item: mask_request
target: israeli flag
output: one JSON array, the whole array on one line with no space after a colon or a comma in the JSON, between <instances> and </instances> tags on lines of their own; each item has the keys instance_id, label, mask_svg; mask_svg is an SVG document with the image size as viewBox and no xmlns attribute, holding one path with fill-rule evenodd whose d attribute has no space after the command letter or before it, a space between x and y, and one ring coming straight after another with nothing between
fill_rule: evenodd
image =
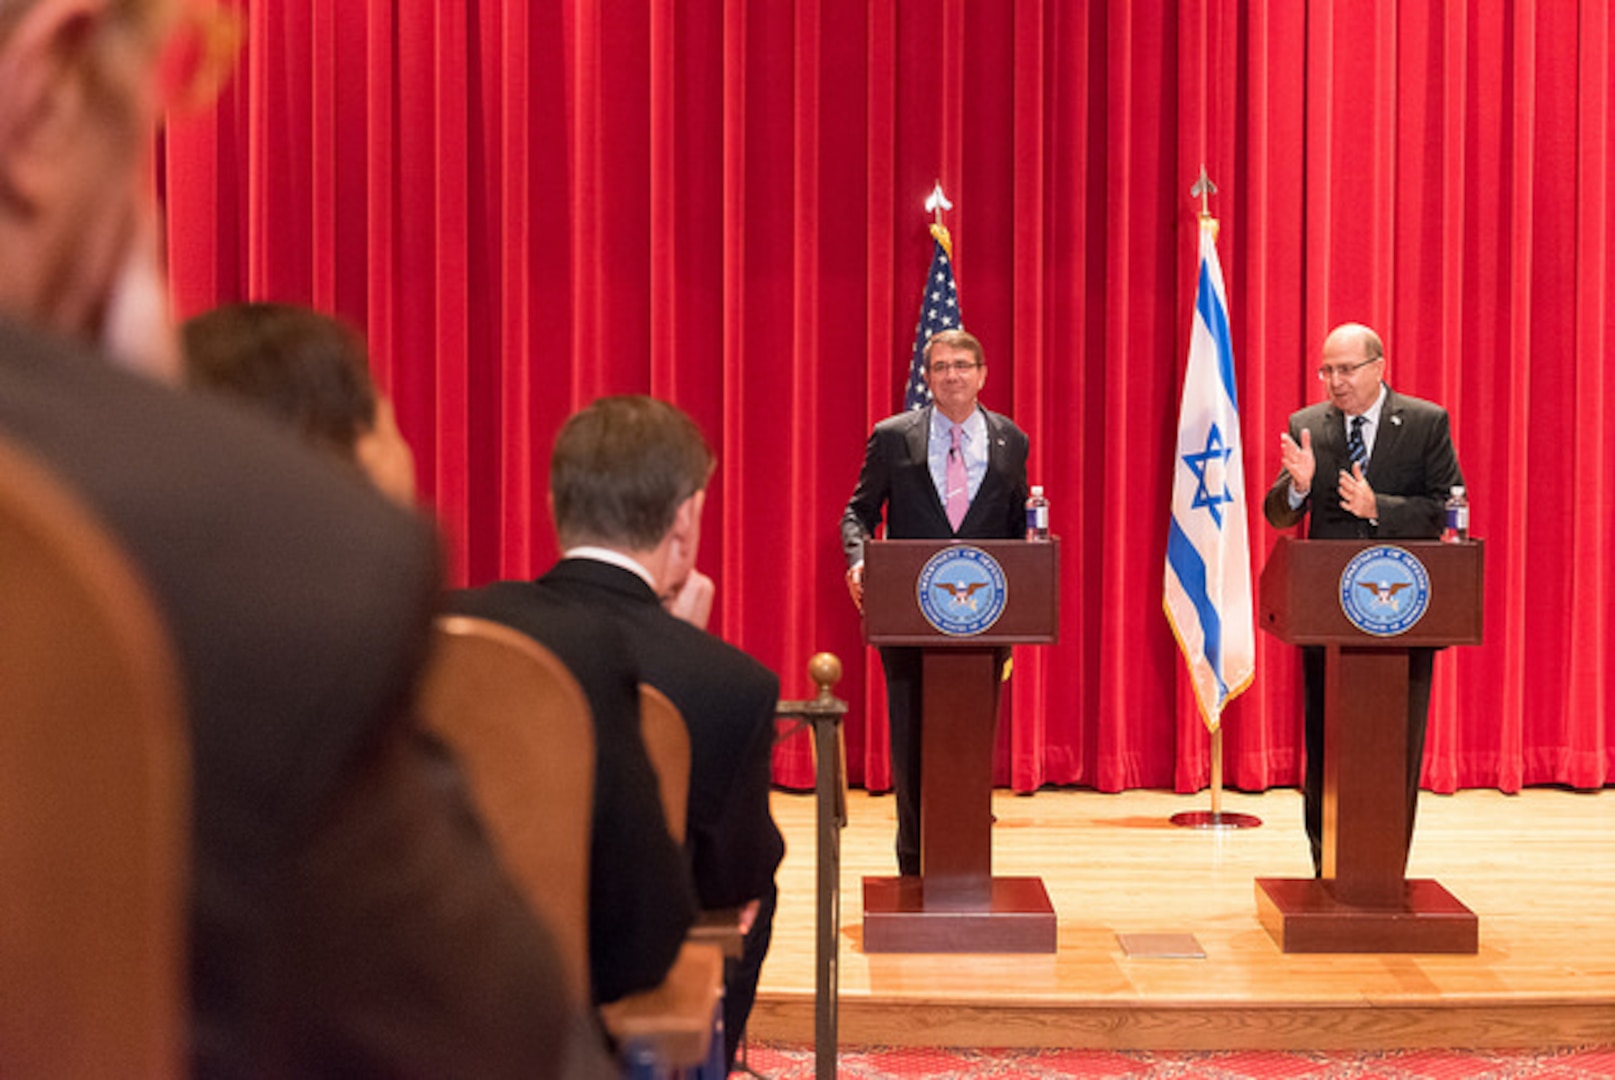
<instances>
[{"instance_id":1,"label":"israeli flag","mask_svg":"<svg viewBox=\"0 0 1615 1080\"><path fill-rule=\"evenodd\" d=\"M1225 704L1249 685L1254 677L1255 643L1245 479L1233 355L1224 282L1215 246L1216 222L1201 219L1198 286L1176 441L1171 518L1165 570L1164 606L1189 672L1200 711L1209 729L1216 730Z\"/></svg>"}]
</instances>

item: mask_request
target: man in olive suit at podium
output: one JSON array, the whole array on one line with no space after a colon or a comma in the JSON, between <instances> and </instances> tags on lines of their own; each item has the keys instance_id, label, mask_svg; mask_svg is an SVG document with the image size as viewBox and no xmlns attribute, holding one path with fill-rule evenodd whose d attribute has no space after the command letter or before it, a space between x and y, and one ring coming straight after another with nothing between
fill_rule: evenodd
<instances>
[{"instance_id":1,"label":"man in olive suit at podium","mask_svg":"<svg viewBox=\"0 0 1615 1080\"><path fill-rule=\"evenodd\" d=\"M873 535L884 514L888 539L1011 539L1024 537L1029 438L1011 419L983 408L977 399L987 377L982 344L965 330L951 329L932 335L925 348L925 371L933 403L880 421L871 432L859 481L845 509L840 528L848 566L846 578L854 602L863 609L864 541ZM886 678L894 787L897 803L897 859L901 875L921 874L921 648L883 646L880 651Z\"/></svg>"},{"instance_id":2,"label":"man in olive suit at podium","mask_svg":"<svg viewBox=\"0 0 1615 1080\"><path fill-rule=\"evenodd\" d=\"M1382 380L1387 362L1381 338L1367 326L1350 322L1334 328L1324 340L1318 373L1329 399L1294 412L1281 439L1282 470L1266 496L1263 510L1270 524L1285 529L1307 518L1309 539L1437 539L1441 534L1446 500L1453 486L1463 484L1445 408L1393 390ZM1305 824L1316 874L1322 872L1322 807L1325 696L1325 649L1303 646L1306 762L1303 790ZM1409 839L1417 801L1435 650L1413 647L1409 652L1407 783Z\"/></svg>"}]
</instances>

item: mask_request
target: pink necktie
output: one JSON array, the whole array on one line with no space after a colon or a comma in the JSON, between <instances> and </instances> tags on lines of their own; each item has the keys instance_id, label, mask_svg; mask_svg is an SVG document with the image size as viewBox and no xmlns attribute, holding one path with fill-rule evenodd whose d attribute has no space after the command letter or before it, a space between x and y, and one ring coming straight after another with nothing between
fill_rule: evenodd
<instances>
[{"instance_id":1,"label":"pink necktie","mask_svg":"<svg viewBox=\"0 0 1615 1080\"><path fill-rule=\"evenodd\" d=\"M962 452L960 425L954 424L950 431L950 449L948 455L945 476L946 492L946 512L952 528L956 533L965 516L969 506L968 475Z\"/></svg>"}]
</instances>

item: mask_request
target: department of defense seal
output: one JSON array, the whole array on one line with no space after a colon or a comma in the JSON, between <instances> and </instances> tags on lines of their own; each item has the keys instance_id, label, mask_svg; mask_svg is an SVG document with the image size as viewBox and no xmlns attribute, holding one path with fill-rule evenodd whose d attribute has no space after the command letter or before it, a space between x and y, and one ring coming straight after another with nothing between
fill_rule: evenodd
<instances>
[{"instance_id":1,"label":"department of defense seal","mask_svg":"<svg viewBox=\"0 0 1615 1080\"><path fill-rule=\"evenodd\" d=\"M952 636L969 636L982 633L993 625L1004 612L1007 602L1007 581L1001 565L983 549L967 545L951 545L939 551L928 560L920 572L917 583L918 602L925 619L940 632Z\"/></svg>"},{"instance_id":2,"label":"department of defense seal","mask_svg":"<svg viewBox=\"0 0 1615 1080\"><path fill-rule=\"evenodd\" d=\"M1340 580L1340 602L1347 619L1359 629L1374 636L1387 637L1404 633L1419 621L1428 609L1430 592L1428 572L1418 558L1406 549L1389 545L1378 545L1359 552L1345 567Z\"/></svg>"}]
</instances>

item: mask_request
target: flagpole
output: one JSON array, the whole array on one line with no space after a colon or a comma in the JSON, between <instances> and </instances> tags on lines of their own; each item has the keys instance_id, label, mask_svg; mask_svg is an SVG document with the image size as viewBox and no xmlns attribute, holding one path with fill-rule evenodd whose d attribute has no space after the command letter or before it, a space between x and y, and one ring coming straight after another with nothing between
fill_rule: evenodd
<instances>
[{"instance_id":1,"label":"flagpole","mask_svg":"<svg viewBox=\"0 0 1615 1080\"><path fill-rule=\"evenodd\" d=\"M1239 829L1260 827L1262 820L1254 815L1236 812L1224 812L1221 808L1223 783L1222 752L1222 731L1220 723L1211 733L1211 772L1210 789L1211 809L1207 811L1187 811L1172 815L1169 820L1172 826L1207 829Z\"/></svg>"},{"instance_id":2,"label":"flagpole","mask_svg":"<svg viewBox=\"0 0 1615 1080\"><path fill-rule=\"evenodd\" d=\"M1207 829L1238 829L1259 827L1262 823L1260 818L1254 815L1222 811L1223 773L1223 753L1222 726L1219 717L1211 732L1210 755L1210 811L1189 811L1172 815L1169 820L1173 826ZM1198 179L1190 190L1191 196L1198 196L1200 200L1199 222L1202 229L1210 228L1215 238L1218 223L1209 210L1209 195L1217 191L1202 163Z\"/></svg>"}]
</instances>

